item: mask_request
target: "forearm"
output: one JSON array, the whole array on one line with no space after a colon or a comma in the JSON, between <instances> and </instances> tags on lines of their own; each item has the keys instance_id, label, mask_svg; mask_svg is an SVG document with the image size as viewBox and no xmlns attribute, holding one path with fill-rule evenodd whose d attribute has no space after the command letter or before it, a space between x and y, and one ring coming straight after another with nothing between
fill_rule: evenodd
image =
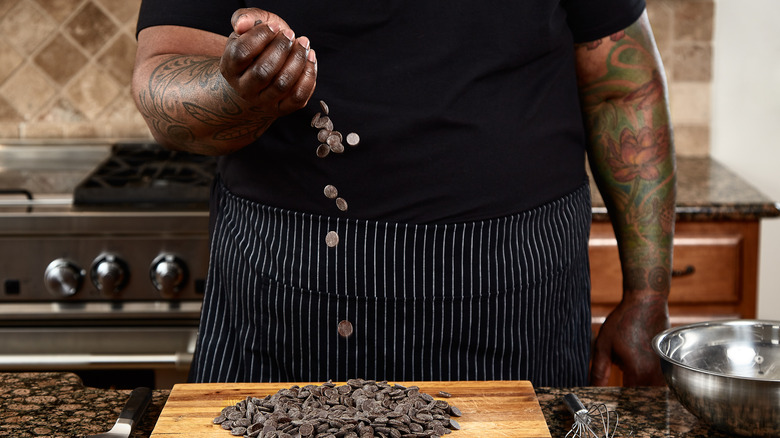
<instances>
[{"instance_id":1,"label":"forearm","mask_svg":"<svg viewBox=\"0 0 780 438\"><path fill-rule=\"evenodd\" d=\"M668 125L639 124L634 127L625 127L619 132L607 130L591 138L592 148L589 154L589 159L594 176L608 211L616 235L622 268L624 294L627 299L638 294L648 297L655 296L665 301L670 289L673 250L674 214L676 177L673 157L662 150L667 146L657 145L669 139ZM637 154L642 157L656 154L653 159L658 160L654 171L647 171L651 175L641 176L642 170L628 171L624 162L634 151L625 152L625 148L633 149L635 144L650 143L654 145Z\"/></svg>"},{"instance_id":2,"label":"forearm","mask_svg":"<svg viewBox=\"0 0 780 438\"><path fill-rule=\"evenodd\" d=\"M650 346L653 336L669 326L668 302L671 280L672 252L676 182L676 173L665 79L660 58L654 43L647 17L644 13L640 19L623 31L598 41L578 46L576 50L578 76L584 118L588 136L588 154L592 171L606 205L616 234L623 276L623 298L602 325L595 343L591 372L591 384L607 385L612 361L622 368L625 385L663 384L659 364Z\"/></svg>"},{"instance_id":3,"label":"forearm","mask_svg":"<svg viewBox=\"0 0 780 438\"><path fill-rule=\"evenodd\" d=\"M273 121L275 117L250 106L247 102L239 97L220 72L220 57L197 55L159 55L145 61L144 65L137 67L133 83L133 96L140 111L156 140L171 148L209 155L217 155L229 153L250 143L261 135Z\"/></svg>"},{"instance_id":4,"label":"forearm","mask_svg":"<svg viewBox=\"0 0 780 438\"><path fill-rule=\"evenodd\" d=\"M589 159L594 176L608 209L618 242L623 272L624 299L641 299L649 304L665 307L671 279L676 173L665 80L659 58L647 23L641 20L623 33L613 36L607 44L577 47L577 51L606 50L607 65L599 69L585 67L581 80L583 108L589 136Z\"/></svg>"}]
</instances>

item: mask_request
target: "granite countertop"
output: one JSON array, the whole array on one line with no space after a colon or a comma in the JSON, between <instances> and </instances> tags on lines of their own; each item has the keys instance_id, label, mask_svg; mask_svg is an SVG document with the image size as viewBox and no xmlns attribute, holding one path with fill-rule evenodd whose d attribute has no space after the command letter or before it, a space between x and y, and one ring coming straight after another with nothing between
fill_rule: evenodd
<instances>
[{"instance_id":1,"label":"granite countertop","mask_svg":"<svg viewBox=\"0 0 780 438\"><path fill-rule=\"evenodd\" d=\"M76 185L101 161L107 156L115 139L95 139L91 141L22 141L16 142L0 141L0 189L25 189L37 195L71 195ZM678 182L676 214L678 221L699 221L754 220L780 216L780 204L770 199L748 183L741 177L719 162L709 157L681 157L677 156ZM599 222L608 221L607 211L596 186L591 179L591 190L593 201L593 220Z\"/></svg>"},{"instance_id":2,"label":"granite countertop","mask_svg":"<svg viewBox=\"0 0 780 438\"><path fill-rule=\"evenodd\" d=\"M37 373L0 373L0 437L26 438L31 437L71 438L108 431L113 426L131 391L85 387L75 374L63 372L41 372ZM722 438L728 436L711 430L683 408L666 387L623 388L617 387L549 388L535 388L552 437L564 437L571 427L572 417L562 403L562 397L569 392L575 393L586 406L602 402L610 409L618 412L621 427L619 436L628 436L632 430L634 437ZM152 402L140 425L130 437L149 437L170 392L169 390L154 390Z\"/></svg>"},{"instance_id":3,"label":"granite countertop","mask_svg":"<svg viewBox=\"0 0 780 438\"><path fill-rule=\"evenodd\" d=\"M677 157L678 174L676 215L678 221L729 221L755 220L780 216L780 203L773 201L749 184L742 178L717 161L707 157ZM593 201L593 221L608 221L607 211L595 185L591 180L591 190Z\"/></svg>"},{"instance_id":4,"label":"granite countertop","mask_svg":"<svg viewBox=\"0 0 780 438\"><path fill-rule=\"evenodd\" d=\"M64 372L30 372L28 373L0 373L0 437L26 438L32 437L71 438L106 432L114 425L132 390L110 390L86 387L77 375ZM153 399L139 427L132 433L131 437L146 437L150 436L161 410L167 399L169 391L156 389L153 393Z\"/></svg>"}]
</instances>

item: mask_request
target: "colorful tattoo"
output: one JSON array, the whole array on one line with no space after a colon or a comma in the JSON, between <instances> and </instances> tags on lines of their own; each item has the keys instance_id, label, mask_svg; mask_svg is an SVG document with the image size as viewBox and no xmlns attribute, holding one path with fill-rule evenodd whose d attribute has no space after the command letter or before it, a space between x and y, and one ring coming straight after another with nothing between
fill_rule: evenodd
<instances>
[{"instance_id":1,"label":"colorful tattoo","mask_svg":"<svg viewBox=\"0 0 780 438\"><path fill-rule=\"evenodd\" d=\"M671 130L664 81L649 29L638 23L605 39L577 46L581 99L589 132L589 156L596 180L607 204L620 246L624 277L624 288L627 292L640 291L668 294L671 279L672 239L674 225L675 171ZM597 59L603 60L603 64L594 64Z\"/></svg>"}]
</instances>

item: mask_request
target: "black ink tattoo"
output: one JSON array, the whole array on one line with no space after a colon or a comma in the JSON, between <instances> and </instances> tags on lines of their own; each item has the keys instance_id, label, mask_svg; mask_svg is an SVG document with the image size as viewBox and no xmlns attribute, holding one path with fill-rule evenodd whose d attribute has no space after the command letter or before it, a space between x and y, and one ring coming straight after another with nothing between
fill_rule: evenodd
<instances>
[{"instance_id":1,"label":"black ink tattoo","mask_svg":"<svg viewBox=\"0 0 780 438\"><path fill-rule=\"evenodd\" d=\"M225 128L215 132L213 138L220 141L231 140L249 136L253 140L258 138L268 127L273 120L272 117L258 115L258 118L249 121L233 117L218 114L194 103L184 102L183 105L188 113L194 118L205 124L212 126Z\"/></svg>"},{"instance_id":2,"label":"black ink tattoo","mask_svg":"<svg viewBox=\"0 0 780 438\"><path fill-rule=\"evenodd\" d=\"M189 123L191 118L216 129L211 139L219 141L230 141L246 137L252 140L257 139L275 119L252 108L253 117L248 117L246 111L238 102L238 97L233 89L220 74L218 57L206 57L175 56L168 59L155 68L150 76L147 89L139 92L139 107L145 118L152 123L152 129L165 134L173 141L182 144L192 144L197 139ZM219 102L217 108L207 108L200 103L193 101L192 89L205 91L213 98L213 102Z\"/></svg>"}]
</instances>

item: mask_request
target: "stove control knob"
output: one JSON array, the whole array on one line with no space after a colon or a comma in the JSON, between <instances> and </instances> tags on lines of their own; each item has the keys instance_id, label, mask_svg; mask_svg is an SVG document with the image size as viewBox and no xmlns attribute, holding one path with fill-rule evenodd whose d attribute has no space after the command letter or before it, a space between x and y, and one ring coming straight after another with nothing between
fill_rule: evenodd
<instances>
[{"instance_id":1,"label":"stove control knob","mask_svg":"<svg viewBox=\"0 0 780 438\"><path fill-rule=\"evenodd\" d=\"M151 282L164 298L174 298L186 283L188 278L188 272L185 262L177 256L170 254L160 254L152 263L150 271Z\"/></svg>"},{"instance_id":2,"label":"stove control knob","mask_svg":"<svg viewBox=\"0 0 780 438\"><path fill-rule=\"evenodd\" d=\"M86 272L70 260L60 258L51 262L46 269L44 275L44 282L46 287L50 293L58 297L70 297L76 294L81 288Z\"/></svg>"},{"instance_id":3,"label":"stove control knob","mask_svg":"<svg viewBox=\"0 0 780 438\"><path fill-rule=\"evenodd\" d=\"M93 261L90 272L90 276L93 284L99 292L110 297L116 296L127 284L129 280L129 269L127 264L120 258L113 254L103 254Z\"/></svg>"}]
</instances>

